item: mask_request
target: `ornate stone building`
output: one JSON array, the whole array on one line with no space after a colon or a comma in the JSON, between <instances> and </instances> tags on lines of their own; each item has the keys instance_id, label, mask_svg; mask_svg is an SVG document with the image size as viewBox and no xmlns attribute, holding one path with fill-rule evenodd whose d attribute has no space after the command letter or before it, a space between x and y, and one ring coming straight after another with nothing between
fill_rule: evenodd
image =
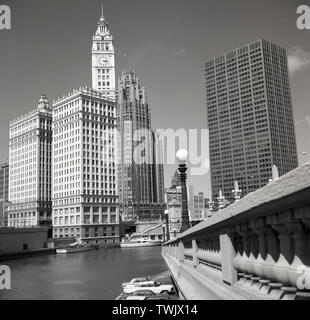
<instances>
[{"instance_id":1,"label":"ornate stone building","mask_svg":"<svg viewBox=\"0 0 310 320\"><path fill-rule=\"evenodd\" d=\"M51 204L51 176L52 154L51 156L52 142L52 110L45 95L41 95L37 109L14 120L10 124L9 161L9 199L8 226L17 228L33 226L51 226Z\"/></svg>"},{"instance_id":2,"label":"ornate stone building","mask_svg":"<svg viewBox=\"0 0 310 320\"><path fill-rule=\"evenodd\" d=\"M157 221L161 219L164 209L164 177L162 159L162 150L158 141L156 133L151 130L151 114L149 105L147 99L145 88L141 86L138 78L133 71L124 71L121 76L118 83L118 100L117 98L118 109L119 153L118 151L119 175L119 187L120 205L123 221Z\"/></svg>"},{"instance_id":3,"label":"ornate stone building","mask_svg":"<svg viewBox=\"0 0 310 320\"><path fill-rule=\"evenodd\" d=\"M91 89L83 88L58 99L53 105L53 230L55 238L61 238L74 237L79 238L89 243L103 245L115 245L119 243L119 220L115 157L116 151L116 109L115 102L106 99L105 95Z\"/></svg>"},{"instance_id":4,"label":"ornate stone building","mask_svg":"<svg viewBox=\"0 0 310 320\"><path fill-rule=\"evenodd\" d=\"M102 245L119 245L119 213L117 187L116 144L117 140L116 123L115 82L115 63L113 37L110 32L107 23L102 14L96 32L93 37L92 56L92 77L93 89L81 88L57 100L53 105L53 232L55 238L61 238L74 237L82 239L88 243Z\"/></svg>"}]
</instances>

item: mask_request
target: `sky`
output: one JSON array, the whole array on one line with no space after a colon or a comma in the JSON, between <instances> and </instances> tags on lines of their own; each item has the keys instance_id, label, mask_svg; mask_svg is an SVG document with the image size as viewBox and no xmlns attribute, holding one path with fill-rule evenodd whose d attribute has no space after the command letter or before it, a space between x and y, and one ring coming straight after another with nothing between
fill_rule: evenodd
<instances>
[{"instance_id":1,"label":"sky","mask_svg":"<svg viewBox=\"0 0 310 320\"><path fill-rule=\"evenodd\" d=\"M114 38L116 51L117 77L124 68L132 68L138 75L141 82L147 89L152 115L152 128L168 129L205 129L207 125L206 98L204 72L204 65L209 60L262 37L276 43L288 50L293 106L300 164L310 160L310 89L310 30L298 30L296 26L298 4L306 4L308 0L130 0L104 0L104 14ZM40 95L45 92L51 102L58 97L82 86L91 86L91 52L92 36L96 29L97 22L101 14L102 0L2 0L1 4L9 5L12 11L12 30L0 30L0 145L1 149L0 162L8 158L8 133L9 121L24 113L36 108ZM210 191L210 183L208 175L189 177L189 183L193 185L196 193L203 191L208 195ZM166 186L170 186L170 179L176 166L168 166L165 173Z\"/></svg>"}]
</instances>

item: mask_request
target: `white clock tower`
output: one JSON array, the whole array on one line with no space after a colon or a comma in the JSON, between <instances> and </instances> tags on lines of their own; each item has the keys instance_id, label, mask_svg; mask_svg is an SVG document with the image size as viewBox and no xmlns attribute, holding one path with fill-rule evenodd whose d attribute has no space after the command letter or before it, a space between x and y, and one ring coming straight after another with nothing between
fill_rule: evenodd
<instances>
[{"instance_id":1,"label":"white clock tower","mask_svg":"<svg viewBox=\"0 0 310 320\"><path fill-rule=\"evenodd\" d=\"M116 83L115 78L115 52L114 48L113 37L110 33L108 24L105 19L103 15L103 6L102 9L102 14L100 19L98 23L98 27L94 36L93 35L92 58L92 88L106 95L110 99L115 100L115 87Z\"/></svg>"}]
</instances>

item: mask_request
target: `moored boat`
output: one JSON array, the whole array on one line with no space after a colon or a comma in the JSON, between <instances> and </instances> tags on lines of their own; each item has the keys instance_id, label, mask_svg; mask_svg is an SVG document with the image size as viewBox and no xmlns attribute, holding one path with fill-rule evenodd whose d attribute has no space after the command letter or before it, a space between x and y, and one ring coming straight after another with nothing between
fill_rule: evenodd
<instances>
[{"instance_id":1,"label":"moored boat","mask_svg":"<svg viewBox=\"0 0 310 320\"><path fill-rule=\"evenodd\" d=\"M128 248L145 247L161 246L161 241L159 240L153 240L147 237L142 237L144 238L138 238L126 240L123 240L121 244L120 243L121 248Z\"/></svg>"},{"instance_id":2,"label":"moored boat","mask_svg":"<svg viewBox=\"0 0 310 320\"><path fill-rule=\"evenodd\" d=\"M94 250L99 248L97 246L93 246L89 245L82 241L78 241L78 242L72 244L67 247L58 249L56 251L57 254L65 254L81 252Z\"/></svg>"}]
</instances>

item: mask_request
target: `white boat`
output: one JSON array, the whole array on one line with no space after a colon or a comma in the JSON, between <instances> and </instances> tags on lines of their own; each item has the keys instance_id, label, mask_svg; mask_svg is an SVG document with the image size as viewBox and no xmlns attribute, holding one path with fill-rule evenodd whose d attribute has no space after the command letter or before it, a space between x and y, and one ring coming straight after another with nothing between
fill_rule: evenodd
<instances>
[{"instance_id":1,"label":"white boat","mask_svg":"<svg viewBox=\"0 0 310 320\"><path fill-rule=\"evenodd\" d=\"M81 252L94 250L98 248L95 246L88 245L82 241L78 241L78 242L71 244L68 247L64 248L57 249L56 252L58 254L65 254Z\"/></svg>"},{"instance_id":2,"label":"white boat","mask_svg":"<svg viewBox=\"0 0 310 320\"><path fill-rule=\"evenodd\" d=\"M126 240L123 240L121 244L120 243L121 248L128 248L145 247L159 246L161 245L161 241L159 240L153 240L147 237L142 237L144 238L138 238Z\"/></svg>"}]
</instances>

